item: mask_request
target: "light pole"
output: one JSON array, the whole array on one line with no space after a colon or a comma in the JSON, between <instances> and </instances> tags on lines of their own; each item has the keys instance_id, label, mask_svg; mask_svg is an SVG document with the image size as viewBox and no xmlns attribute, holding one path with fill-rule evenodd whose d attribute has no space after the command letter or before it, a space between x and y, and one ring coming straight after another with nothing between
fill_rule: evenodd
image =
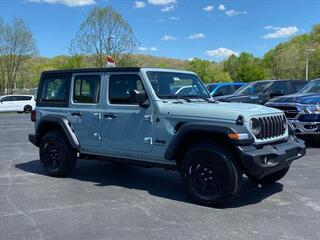
<instances>
[{"instance_id":1,"label":"light pole","mask_svg":"<svg viewBox=\"0 0 320 240\"><path fill-rule=\"evenodd\" d=\"M115 36L113 35L109 35L107 39L108 41L108 56L112 57L111 56L111 42L113 38L114 40Z\"/></svg>"},{"instance_id":2,"label":"light pole","mask_svg":"<svg viewBox=\"0 0 320 240\"><path fill-rule=\"evenodd\" d=\"M315 51L315 49L307 49L306 52L306 60L305 75L305 79L308 80L308 76L309 72L308 73L309 63L309 56L311 51Z\"/></svg>"}]
</instances>

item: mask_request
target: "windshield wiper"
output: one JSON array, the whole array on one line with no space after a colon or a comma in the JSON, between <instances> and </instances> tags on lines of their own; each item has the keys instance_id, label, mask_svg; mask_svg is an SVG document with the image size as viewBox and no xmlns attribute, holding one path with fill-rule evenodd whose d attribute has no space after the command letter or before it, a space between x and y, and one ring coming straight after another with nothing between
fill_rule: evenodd
<instances>
[{"instance_id":1,"label":"windshield wiper","mask_svg":"<svg viewBox=\"0 0 320 240\"><path fill-rule=\"evenodd\" d=\"M190 98L199 98L208 102L209 103L216 103L217 101L213 99L208 98L203 96L195 95L191 95L187 97Z\"/></svg>"},{"instance_id":2,"label":"windshield wiper","mask_svg":"<svg viewBox=\"0 0 320 240\"><path fill-rule=\"evenodd\" d=\"M181 99L187 101L185 102L190 102L192 101L188 98L184 96L174 95L169 95L167 96L161 96L164 98L174 99L178 100Z\"/></svg>"}]
</instances>

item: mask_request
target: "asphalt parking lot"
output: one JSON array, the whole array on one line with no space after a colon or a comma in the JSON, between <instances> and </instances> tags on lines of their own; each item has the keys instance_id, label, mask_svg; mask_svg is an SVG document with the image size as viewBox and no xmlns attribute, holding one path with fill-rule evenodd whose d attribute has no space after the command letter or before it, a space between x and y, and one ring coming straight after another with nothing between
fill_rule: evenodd
<instances>
[{"instance_id":1,"label":"asphalt parking lot","mask_svg":"<svg viewBox=\"0 0 320 240\"><path fill-rule=\"evenodd\" d=\"M14 239L130 239L250 239L320 239L320 148L309 148L306 156L294 163L288 175L280 182L267 187L260 187L245 179L242 184L240 197L223 210L205 207L194 204L183 190L177 173L158 169L147 169L131 166L124 166L95 161L80 161L70 178L59 179L46 176L41 167L38 158L38 150L27 141L27 135L33 131L33 125L29 120L30 116L25 114L0 114L0 238L5 240Z\"/></svg>"}]
</instances>

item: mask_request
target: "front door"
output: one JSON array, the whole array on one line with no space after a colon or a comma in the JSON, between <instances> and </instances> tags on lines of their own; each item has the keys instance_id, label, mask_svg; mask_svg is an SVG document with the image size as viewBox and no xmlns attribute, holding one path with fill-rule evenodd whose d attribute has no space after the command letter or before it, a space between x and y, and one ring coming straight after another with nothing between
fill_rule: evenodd
<instances>
[{"instance_id":1,"label":"front door","mask_svg":"<svg viewBox=\"0 0 320 240\"><path fill-rule=\"evenodd\" d=\"M102 133L103 150L113 152L116 154L127 152L139 152L148 152L152 150L152 131L153 109L151 104L147 107L142 107L130 100L130 93L132 89L140 90L144 89L143 82L139 74L111 74L108 79L107 84L107 98L103 105L102 114L103 121L101 135Z\"/></svg>"},{"instance_id":2,"label":"front door","mask_svg":"<svg viewBox=\"0 0 320 240\"><path fill-rule=\"evenodd\" d=\"M68 117L72 125L79 140L82 151L88 151L93 150L100 145L101 141L100 129L101 125L101 90L100 92L103 74L94 74L75 74L72 78L71 89L70 106L69 110Z\"/></svg>"}]
</instances>

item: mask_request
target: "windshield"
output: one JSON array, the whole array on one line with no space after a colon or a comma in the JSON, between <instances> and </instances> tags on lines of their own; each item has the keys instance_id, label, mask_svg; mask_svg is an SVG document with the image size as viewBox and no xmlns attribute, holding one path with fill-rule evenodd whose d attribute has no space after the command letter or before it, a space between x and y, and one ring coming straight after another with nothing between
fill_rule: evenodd
<instances>
[{"instance_id":1,"label":"windshield","mask_svg":"<svg viewBox=\"0 0 320 240\"><path fill-rule=\"evenodd\" d=\"M309 82L306 86L299 91L301 93L320 93L320 80L317 80Z\"/></svg>"},{"instance_id":2,"label":"windshield","mask_svg":"<svg viewBox=\"0 0 320 240\"><path fill-rule=\"evenodd\" d=\"M272 82L253 82L248 84L247 84L237 90L234 94L255 95L261 93L265 94L270 88L272 84Z\"/></svg>"},{"instance_id":3,"label":"windshield","mask_svg":"<svg viewBox=\"0 0 320 240\"><path fill-rule=\"evenodd\" d=\"M170 98L210 98L210 95L207 90L198 77L194 74L173 72L148 71L147 75L151 83L154 90L158 97L163 99Z\"/></svg>"}]
</instances>

